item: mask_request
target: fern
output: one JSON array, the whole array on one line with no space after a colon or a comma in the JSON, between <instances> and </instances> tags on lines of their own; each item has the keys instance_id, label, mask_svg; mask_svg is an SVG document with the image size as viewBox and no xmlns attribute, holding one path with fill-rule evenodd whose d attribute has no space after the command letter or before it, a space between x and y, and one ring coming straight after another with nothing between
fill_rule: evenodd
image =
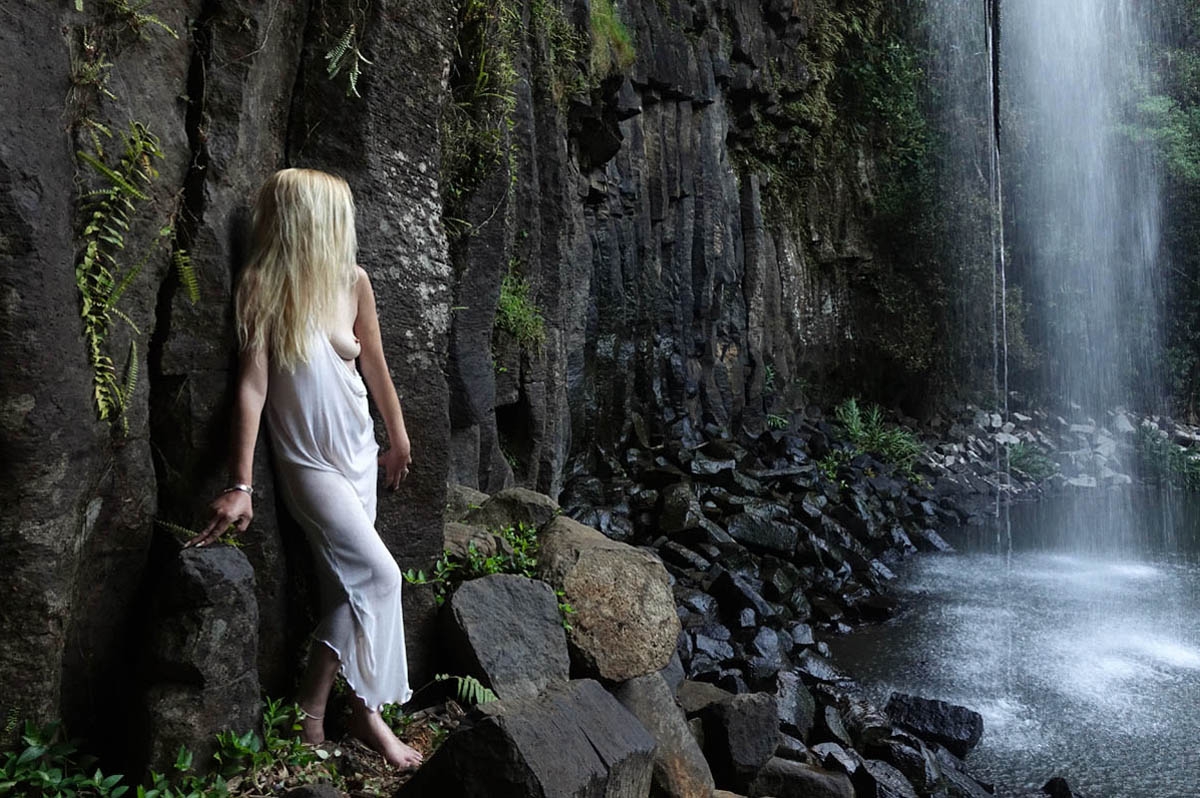
<instances>
[{"instance_id":1,"label":"fern","mask_svg":"<svg viewBox=\"0 0 1200 798\"><path fill-rule=\"evenodd\" d=\"M461 703L473 706L498 700L498 696L489 688L480 682L476 677L445 674L438 674L433 678L438 682L455 681L455 691L456 699Z\"/></svg>"},{"instance_id":2,"label":"fern","mask_svg":"<svg viewBox=\"0 0 1200 798\"><path fill-rule=\"evenodd\" d=\"M172 261L176 269L178 278L186 293L190 302L194 304L199 301L200 296L198 280L189 255L185 249L176 249L172 254Z\"/></svg>"},{"instance_id":3,"label":"fern","mask_svg":"<svg viewBox=\"0 0 1200 798\"><path fill-rule=\"evenodd\" d=\"M361 73L361 64L374 65L361 52L358 46L357 31L357 26L351 23L341 37L325 55L327 75L330 80L336 78L341 71L346 67L348 80L346 95L360 97L357 86Z\"/></svg>"},{"instance_id":4,"label":"fern","mask_svg":"<svg viewBox=\"0 0 1200 798\"><path fill-rule=\"evenodd\" d=\"M76 266L76 281L81 299L80 311L84 324L85 340L94 374L93 387L98 417L111 423L121 417L123 429L126 425L123 416L137 379L136 341L132 341L123 381L118 381L115 363L104 347L114 316L129 324L136 336L141 332L131 318L117 307L117 303L139 275L155 248L148 250L133 266L123 267L118 257L126 249L126 235L141 202L149 201L148 191L158 174L153 162L164 157L158 140L143 124L133 122L122 136L124 149L116 164L111 165L104 160L103 148L96 145L94 153L79 151L78 158L81 166L88 167L101 187L83 191L80 198L86 222L81 233L82 251ZM102 136L111 138L111 132L101 124L91 124L87 129L97 144Z\"/></svg>"}]
</instances>

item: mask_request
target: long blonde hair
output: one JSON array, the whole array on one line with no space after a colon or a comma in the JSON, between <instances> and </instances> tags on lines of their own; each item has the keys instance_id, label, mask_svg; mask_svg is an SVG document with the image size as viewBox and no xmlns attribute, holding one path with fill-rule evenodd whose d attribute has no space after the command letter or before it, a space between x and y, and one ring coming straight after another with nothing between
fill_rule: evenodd
<instances>
[{"instance_id":1,"label":"long blonde hair","mask_svg":"<svg viewBox=\"0 0 1200 798\"><path fill-rule=\"evenodd\" d=\"M338 302L357 278L356 261L357 246L352 195L347 183L341 178L316 170L291 168L276 172L261 187L254 203L252 252L237 289L236 304L238 334L242 349L268 349L271 362L289 371L308 359L311 330L329 331L335 322Z\"/></svg>"}]
</instances>

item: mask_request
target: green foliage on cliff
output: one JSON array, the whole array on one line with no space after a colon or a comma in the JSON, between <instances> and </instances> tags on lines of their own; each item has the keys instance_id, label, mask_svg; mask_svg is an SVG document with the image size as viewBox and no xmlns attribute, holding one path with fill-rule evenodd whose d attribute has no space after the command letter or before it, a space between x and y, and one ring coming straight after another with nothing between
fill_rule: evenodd
<instances>
[{"instance_id":1,"label":"green foliage on cliff","mask_svg":"<svg viewBox=\"0 0 1200 798\"><path fill-rule=\"evenodd\" d=\"M1165 431L1143 424L1138 428L1134 446L1138 472L1142 479L1164 486L1194 491L1200 489L1200 455L1175 443Z\"/></svg>"},{"instance_id":2,"label":"green foliage on cliff","mask_svg":"<svg viewBox=\"0 0 1200 798\"><path fill-rule=\"evenodd\" d=\"M589 22L591 38L590 69L593 82L597 83L612 74L626 69L632 64L636 55L631 34L618 16L612 0L591 0Z\"/></svg>"},{"instance_id":3,"label":"green foliage on cliff","mask_svg":"<svg viewBox=\"0 0 1200 798\"><path fill-rule=\"evenodd\" d=\"M884 462L894 466L901 473L910 479L915 477L913 469L918 458L924 450L917 438L908 430L885 424L882 409L877 405L872 405L864 411L859 407L856 397L844 401L835 408L835 418L844 429L850 441L858 452L874 454Z\"/></svg>"},{"instance_id":4,"label":"green foliage on cliff","mask_svg":"<svg viewBox=\"0 0 1200 798\"><path fill-rule=\"evenodd\" d=\"M470 543L464 557L448 550L443 552L429 574L422 570L408 570L402 575L409 584L428 584L433 586L436 602L440 605L465 581L499 573L515 574L531 578L535 576L537 564L538 542L535 528L522 523L494 531L499 543L496 554L486 555L479 551L474 542Z\"/></svg>"},{"instance_id":5,"label":"green foliage on cliff","mask_svg":"<svg viewBox=\"0 0 1200 798\"><path fill-rule=\"evenodd\" d=\"M512 336L521 347L535 349L541 346L545 339L545 323L540 311L530 296L530 285L511 270L502 280L499 300L497 305L495 325L497 329L505 332Z\"/></svg>"}]
</instances>

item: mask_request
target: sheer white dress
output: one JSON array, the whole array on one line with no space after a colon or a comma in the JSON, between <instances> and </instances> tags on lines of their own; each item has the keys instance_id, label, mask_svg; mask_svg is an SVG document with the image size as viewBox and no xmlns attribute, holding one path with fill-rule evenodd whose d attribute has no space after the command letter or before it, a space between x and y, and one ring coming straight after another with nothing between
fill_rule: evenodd
<instances>
[{"instance_id":1,"label":"sheer white dress","mask_svg":"<svg viewBox=\"0 0 1200 798\"><path fill-rule=\"evenodd\" d=\"M314 636L337 653L343 677L368 708L378 711L383 704L405 702L410 698L401 603L401 570L375 530L378 445L368 407L367 388L356 370L339 356L325 334L315 331L309 342L309 359L291 372L271 365L266 410L281 494L292 515L303 528L315 554L320 581L322 617Z\"/></svg>"}]
</instances>

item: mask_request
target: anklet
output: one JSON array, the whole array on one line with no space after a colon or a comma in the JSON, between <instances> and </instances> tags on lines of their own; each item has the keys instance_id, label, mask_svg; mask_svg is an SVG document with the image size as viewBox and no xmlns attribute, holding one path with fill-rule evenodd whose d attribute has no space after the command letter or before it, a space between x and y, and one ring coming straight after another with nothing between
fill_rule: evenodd
<instances>
[{"instance_id":1,"label":"anklet","mask_svg":"<svg viewBox=\"0 0 1200 798\"><path fill-rule=\"evenodd\" d=\"M322 721L324 720L324 715L318 715L309 712L301 707L298 708L302 716L299 720L301 721L310 719Z\"/></svg>"}]
</instances>

